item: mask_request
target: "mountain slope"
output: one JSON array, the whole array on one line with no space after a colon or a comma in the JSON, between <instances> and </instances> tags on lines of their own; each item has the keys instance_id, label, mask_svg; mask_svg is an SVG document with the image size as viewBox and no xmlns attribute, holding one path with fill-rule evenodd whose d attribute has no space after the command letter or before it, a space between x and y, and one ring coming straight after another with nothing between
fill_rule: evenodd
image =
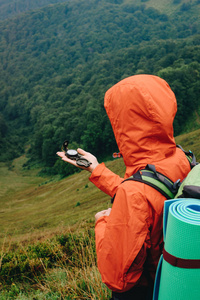
<instances>
[{"instance_id":1,"label":"mountain slope","mask_svg":"<svg viewBox=\"0 0 200 300\"><path fill-rule=\"evenodd\" d=\"M33 0L35 1L27 0L0 0L0 20L4 20L8 18L12 18L24 12L37 9L45 6L57 3L61 3L67 1L65 0Z\"/></svg>"},{"instance_id":2,"label":"mountain slope","mask_svg":"<svg viewBox=\"0 0 200 300\"><path fill-rule=\"evenodd\" d=\"M179 108L175 124L175 133L179 134L185 130L185 122L190 123L199 112L199 78L200 66L199 62L200 26L197 14L182 11L174 17L161 13L153 8L146 7L148 1L139 6L131 3L113 3L106 1L70 1L51 6L35 11L28 12L11 20L6 20L0 24L0 70L1 74L0 83L0 138L1 160L10 160L23 152L25 143L29 146L29 157L34 162L38 160L50 168L50 172L61 172L66 175L60 164L56 162L55 153L60 147L65 139L69 139L73 146L79 145L103 158L116 148L113 134L103 107L103 100L104 94L109 87L125 77L136 74L145 73L158 75L167 80L176 94ZM195 2L194 8L200 6Z\"/></svg>"},{"instance_id":3,"label":"mountain slope","mask_svg":"<svg viewBox=\"0 0 200 300\"><path fill-rule=\"evenodd\" d=\"M8 170L5 165L0 164L0 181L1 189L0 193L1 198L0 203L1 207L0 211L1 215L0 232L0 244L5 237L16 240L21 239L29 239L45 235L47 236L57 231L61 228L76 225L83 221L94 221L94 214L99 211L107 208L111 206L110 201L110 197L99 190L88 180L89 173L85 171L79 173L68 177L62 180L55 176L43 178L37 176L36 170L28 171L23 169L23 165L26 158L22 157L15 160ZM193 151L198 161L200 160L200 129L187 134L181 135L176 138L176 143L182 145L183 149ZM124 164L122 159L106 162L107 167L123 178L125 170ZM68 165L63 162L64 165Z\"/></svg>"},{"instance_id":4,"label":"mountain slope","mask_svg":"<svg viewBox=\"0 0 200 300\"><path fill-rule=\"evenodd\" d=\"M155 0L135 0L134 3L136 5L146 4L146 7L151 7L158 10L162 13L167 14L168 16L179 13L181 11L190 11L190 10L194 12L195 10L198 15L199 9L199 5L198 7L199 1L197 0L161 0L163 1ZM125 0L125 3L130 3L133 1L127 0Z\"/></svg>"},{"instance_id":5,"label":"mountain slope","mask_svg":"<svg viewBox=\"0 0 200 300\"><path fill-rule=\"evenodd\" d=\"M27 0L0 0L0 20L5 20L5 19L14 17L22 13L27 11L34 10L50 5L65 2L69 2L65 0L33 0L35 1ZM194 10L194 5L195 7L196 14L198 14L199 8L198 6L199 2L198 0L161 0L163 1L155 0L134 0L134 5L144 5L147 7L151 7L158 10L161 14L162 13L169 15L185 10L189 11L190 10ZM111 0L106 2L119 4L123 3L132 5L133 1L127 0L122 1L120 0Z\"/></svg>"}]
</instances>

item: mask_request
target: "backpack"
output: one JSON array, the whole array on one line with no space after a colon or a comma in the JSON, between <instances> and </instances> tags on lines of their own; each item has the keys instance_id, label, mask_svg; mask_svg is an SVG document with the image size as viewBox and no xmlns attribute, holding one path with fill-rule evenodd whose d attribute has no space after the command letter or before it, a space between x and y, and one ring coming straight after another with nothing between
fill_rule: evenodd
<instances>
[{"instance_id":1,"label":"backpack","mask_svg":"<svg viewBox=\"0 0 200 300\"><path fill-rule=\"evenodd\" d=\"M185 154L191 166L191 170L186 177L181 183L180 178L175 182L172 181L166 176L157 171L154 165L150 164L146 165L145 169L140 170L124 181L130 180L138 181L146 184L158 190L161 194L165 196L167 200L175 198L195 198L200 199L200 164L196 160L195 155L190 151L186 151L179 145L177 145Z\"/></svg>"}]
</instances>

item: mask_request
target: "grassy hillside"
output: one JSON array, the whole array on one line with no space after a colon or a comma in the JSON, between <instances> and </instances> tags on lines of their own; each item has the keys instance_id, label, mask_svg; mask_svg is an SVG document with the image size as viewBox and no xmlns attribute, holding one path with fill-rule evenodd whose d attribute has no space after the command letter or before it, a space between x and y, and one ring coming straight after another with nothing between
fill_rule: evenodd
<instances>
[{"instance_id":1,"label":"grassy hillside","mask_svg":"<svg viewBox=\"0 0 200 300\"><path fill-rule=\"evenodd\" d=\"M176 143L181 145L185 150L191 150L195 155L198 162L200 162L200 130L197 130L195 131L181 135L176 137Z\"/></svg>"},{"instance_id":2,"label":"grassy hillside","mask_svg":"<svg viewBox=\"0 0 200 300\"><path fill-rule=\"evenodd\" d=\"M25 156L15 160L8 170L5 164L0 165L1 198L0 203L1 207L0 211L1 215L0 231L1 243L6 236L16 240L21 240L42 235L50 235L58 231L64 227L73 225L86 220L93 222L95 213L102 209L106 209L110 204L110 197L106 195L95 187L93 184L88 181L89 173L84 171L61 180L60 181L58 176L45 178L36 176L36 170L24 171L22 167L24 163ZM193 132L176 137L176 142L181 145L187 150L192 150L200 161L200 141L199 143L200 129ZM124 171L123 159L107 162L106 165L117 174L123 177Z\"/></svg>"},{"instance_id":3,"label":"grassy hillside","mask_svg":"<svg viewBox=\"0 0 200 300\"><path fill-rule=\"evenodd\" d=\"M37 176L36 170L23 170L23 165L26 157L22 157L13 161L9 168L4 164L0 164L1 205L0 212L1 216L0 233L1 252L0 257L0 300L8 300L12 299L25 300L33 299L38 300L58 299L79 300L83 299L100 300L110 300L110 291L102 283L96 264L94 236L94 213L110 206L110 198L99 190L88 181L88 173L84 171L61 180L57 177L45 178ZM176 137L176 142L181 145L187 150L192 150L200 161L200 145L199 140L200 130ZM124 171L123 159L105 163L109 168L123 177Z\"/></svg>"},{"instance_id":4,"label":"grassy hillside","mask_svg":"<svg viewBox=\"0 0 200 300\"><path fill-rule=\"evenodd\" d=\"M0 73L0 156L1 160L0 167L0 213L1 217L0 230L0 299L36 300L57 299L96 299L111 299L107 289L101 285L101 281L96 265L94 238L94 213L110 206L110 197L100 191L88 181L89 174L84 171L61 180L58 173L65 175L71 172L69 166L56 158L55 153L67 137L73 147L80 145L98 156L103 153L109 155L116 146L108 120L103 107L103 97L106 90L118 81L130 75L144 73L157 75L167 80L177 97L179 112L174 124L176 133L189 131L200 127L199 114L200 32L199 20L200 0L133 0L113 0L65 1L55 0L27 1L0 0L0 6L3 17L8 19L0 22ZM200 161L199 130L176 137L177 142L187 149L192 149ZM123 159L106 162L107 166L122 177L124 173ZM29 164L25 155L11 161L15 157L22 154L26 145L29 145ZM37 174L43 165L51 176L42 177ZM30 169L31 163L40 163L40 169ZM36 8L53 3L42 9Z\"/></svg>"},{"instance_id":5,"label":"grassy hillside","mask_svg":"<svg viewBox=\"0 0 200 300\"><path fill-rule=\"evenodd\" d=\"M0 182L2 187L1 192L0 204L1 222L0 226L1 240L6 236L16 239L16 238L23 239L29 237L33 234L33 236L43 234L50 234L62 227L69 226L81 221L93 219L95 213L102 209L107 208L110 203L110 198L96 188L93 184L88 181L89 173L84 171L78 174L73 175L63 180L58 180L58 177L46 178L36 176L36 171L23 171L22 165L24 162L24 156L13 161L12 166L8 170L6 165L2 163L0 166ZM108 162L107 166L122 175L124 170L123 163L120 159L119 161Z\"/></svg>"}]
</instances>

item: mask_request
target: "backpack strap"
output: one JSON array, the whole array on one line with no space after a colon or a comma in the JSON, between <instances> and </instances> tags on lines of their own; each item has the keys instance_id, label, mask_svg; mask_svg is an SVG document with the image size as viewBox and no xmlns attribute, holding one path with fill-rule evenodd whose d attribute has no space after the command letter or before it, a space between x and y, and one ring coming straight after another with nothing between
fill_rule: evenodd
<instances>
[{"instance_id":1,"label":"backpack strap","mask_svg":"<svg viewBox=\"0 0 200 300\"><path fill-rule=\"evenodd\" d=\"M176 182L171 181L168 177L156 171L155 165L147 164L145 168L145 169L140 170L134 174L130 177L121 182L122 183L126 181L131 180L141 182L146 184L152 187L158 191L167 199L173 199L177 193L181 183L179 178ZM186 151L179 145L176 146L181 149L185 154L190 164L191 168L191 169L198 164L198 163L195 156L192 151ZM115 198L115 194L111 199L111 203L113 203Z\"/></svg>"},{"instance_id":2,"label":"backpack strap","mask_svg":"<svg viewBox=\"0 0 200 300\"><path fill-rule=\"evenodd\" d=\"M180 179L175 182L171 181L168 177L156 171L156 169L154 165L149 164L142 170L140 170L124 181L131 180L132 180L144 183L156 189L157 190L168 199L172 199L177 192L180 185Z\"/></svg>"},{"instance_id":3,"label":"backpack strap","mask_svg":"<svg viewBox=\"0 0 200 300\"><path fill-rule=\"evenodd\" d=\"M178 190L178 189L180 185L181 184L180 179L175 182L171 181L168 177L164 175L159 172L157 172L155 166L150 164L147 164L145 168L145 169L140 170L134 174L130 177L124 180L122 183L129 180L136 181L147 184L148 185L152 187L158 191L167 199L173 199ZM114 201L115 196L111 199L111 203L115 202Z\"/></svg>"},{"instance_id":4,"label":"backpack strap","mask_svg":"<svg viewBox=\"0 0 200 300\"><path fill-rule=\"evenodd\" d=\"M190 164L191 168L191 169L198 164L198 161L197 163L196 158L194 154L191 150L187 151L184 150L181 145L175 145L182 150L185 154Z\"/></svg>"},{"instance_id":5,"label":"backpack strap","mask_svg":"<svg viewBox=\"0 0 200 300\"><path fill-rule=\"evenodd\" d=\"M181 268L194 269L199 269L200 267L200 260L198 259L185 259L177 257L174 256L169 253L164 249L163 250L163 257L165 261L166 261L173 266Z\"/></svg>"}]
</instances>

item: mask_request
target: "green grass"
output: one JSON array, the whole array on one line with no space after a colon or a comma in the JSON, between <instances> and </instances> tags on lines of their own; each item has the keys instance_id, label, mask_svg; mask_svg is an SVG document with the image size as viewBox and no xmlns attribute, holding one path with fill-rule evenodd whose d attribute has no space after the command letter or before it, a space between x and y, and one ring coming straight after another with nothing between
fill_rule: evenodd
<instances>
[{"instance_id":1,"label":"green grass","mask_svg":"<svg viewBox=\"0 0 200 300\"><path fill-rule=\"evenodd\" d=\"M182 147L186 150L190 150L195 154L197 161L199 161L200 163L200 129L193 131L189 133L184 134L176 137L176 143L182 145Z\"/></svg>"},{"instance_id":2,"label":"green grass","mask_svg":"<svg viewBox=\"0 0 200 300\"><path fill-rule=\"evenodd\" d=\"M96 264L96 258L94 236L94 228L90 229L87 224L88 230L84 229L73 232L69 231L46 240L26 245L20 243L17 247L4 250L0 263L0 299L38 299L78 299L76 300L84 299L103 300L110 299L111 293L108 289L102 282Z\"/></svg>"},{"instance_id":3,"label":"green grass","mask_svg":"<svg viewBox=\"0 0 200 300\"><path fill-rule=\"evenodd\" d=\"M0 299L16 299L20 300L39 299L82 299L105 300L110 299L110 291L103 285L97 268L94 241L94 214L99 211L110 206L110 197L98 190L93 184L88 181L89 173L84 171L61 180L57 177L37 177L38 170L24 170L23 165L26 160L25 156L14 160L11 165L0 164L0 182L1 186L0 211L1 217L0 230L1 234L0 238ZM187 150L192 150L200 161L200 147L199 143L200 129L177 137L175 141ZM106 165L114 172L123 176L125 169L122 158L114 161L107 162Z\"/></svg>"},{"instance_id":4,"label":"green grass","mask_svg":"<svg viewBox=\"0 0 200 300\"><path fill-rule=\"evenodd\" d=\"M86 170L58 181L58 177L48 177L46 178L37 176L38 170L24 170L22 166L27 158L22 157L15 160L9 167L2 163L0 165L0 182L1 186L0 195L0 212L1 216L0 229L0 244L9 239L14 241L35 239L36 237L49 236L69 226L73 226L85 220L94 220L95 213L110 206L110 197L99 190L88 180L89 174ZM199 142L200 130L197 130L177 137L176 142L181 145L187 150L192 150L196 156L200 161L200 149ZM123 176L125 168L122 159L117 159L119 160L107 162L106 165L117 174Z\"/></svg>"},{"instance_id":5,"label":"green grass","mask_svg":"<svg viewBox=\"0 0 200 300\"><path fill-rule=\"evenodd\" d=\"M33 238L45 236L51 236L53 233L69 226L73 226L85 220L94 220L95 213L110 206L110 197L99 190L88 180L89 174L86 170L58 181L58 177L48 177L46 178L37 176L37 170L24 170L22 166L27 158L22 157L15 160L9 167L2 163L0 165L0 182L1 186L0 195L0 212L1 216L0 229L0 243L2 244L5 239L17 240L29 240ZM199 142L200 130L197 130L177 137L176 142L181 145L187 150L192 150L196 156L200 161L200 149ZM107 162L106 165L117 174L123 176L125 168L122 159L117 159L119 160Z\"/></svg>"},{"instance_id":6,"label":"green grass","mask_svg":"<svg viewBox=\"0 0 200 300\"><path fill-rule=\"evenodd\" d=\"M94 214L100 210L107 208L110 204L110 197L106 195L95 187L93 184L88 181L89 173L85 171L68 177L68 178L58 181L58 177L52 178L45 178L37 176L36 170L32 171L31 170L25 171L22 167L25 158L23 157L14 161L11 167L7 168L5 164L0 164L0 180L2 188L1 190L0 205L1 222L0 225L0 241L2 245L4 237L16 240L21 239L29 239L38 235L50 235L54 232L57 232L64 227L73 225L84 220L94 219ZM124 169L122 160L116 162L108 162L108 166L116 172L123 174Z\"/></svg>"}]
</instances>

